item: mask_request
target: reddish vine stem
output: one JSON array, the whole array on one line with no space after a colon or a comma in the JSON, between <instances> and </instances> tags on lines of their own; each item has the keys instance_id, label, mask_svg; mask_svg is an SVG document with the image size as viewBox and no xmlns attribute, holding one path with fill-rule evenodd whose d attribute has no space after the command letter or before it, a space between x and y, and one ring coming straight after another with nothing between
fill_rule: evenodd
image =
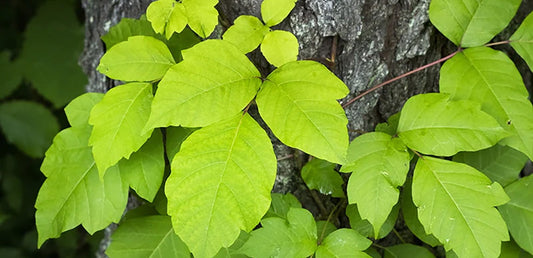
<instances>
[{"instance_id":1,"label":"reddish vine stem","mask_svg":"<svg viewBox=\"0 0 533 258\"><path fill-rule=\"evenodd\" d=\"M511 40L506 40L504 41L496 42L483 45L486 47L494 46L499 45L507 44L511 43Z\"/></svg>"},{"instance_id":2,"label":"reddish vine stem","mask_svg":"<svg viewBox=\"0 0 533 258\"><path fill-rule=\"evenodd\" d=\"M430 67L443 62L451 58L461 51L462 51L462 49L458 49L458 50L449 55L430 63L410 71L389 80L379 84L369 89L355 97L351 99L347 102L342 105L343 108L345 108L366 95L381 88L386 85L415 73L423 70Z\"/></svg>"}]
</instances>

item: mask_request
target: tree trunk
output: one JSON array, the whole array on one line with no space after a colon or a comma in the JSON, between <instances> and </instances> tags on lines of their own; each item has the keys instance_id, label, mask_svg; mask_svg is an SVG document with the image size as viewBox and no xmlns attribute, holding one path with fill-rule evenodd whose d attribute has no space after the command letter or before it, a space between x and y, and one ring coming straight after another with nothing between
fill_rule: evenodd
<instances>
[{"instance_id":1,"label":"tree trunk","mask_svg":"<svg viewBox=\"0 0 533 258\"><path fill-rule=\"evenodd\" d=\"M300 43L300 59L310 59L319 61L325 64L346 83L351 92L343 103L377 84L429 63L455 51L455 46L443 37L430 23L427 14L430 0L298 0L294 9L288 18L275 28L294 32ZM391 115L399 111L404 103L409 97L419 93L436 91L438 87L438 74L440 66L436 65L393 83L364 97L346 108L346 112L349 122L350 140L365 131L372 131L376 123L384 121ZM104 46L100 39L111 27L125 17L137 18L144 13L151 0L82 0L86 18L86 31L85 50L80 60L84 70L89 77L88 92L104 92L117 84L95 70L104 51ZM275 140L274 148L278 159L282 159L278 164L278 171L274 191L284 193L290 192L296 195L306 208L317 214L321 214L321 208L333 205L311 193L302 182L299 172L307 158L305 154L285 146ZM221 0L217 6L222 22L230 24L238 15L246 14L260 17L260 5L262 0ZM507 39L533 7L533 1L524 1L516 18L502 35L500 39ZM502 49L507 51L518 64L527 86L531 89L531 73L523 61L507 46ZM270 72L267 64L257 50L250 54L252 60L265 75ZM218 37L225 28L219 27L211 37ZM102 254L108 240L103 240Z\"/></svg>"}]
</instances>

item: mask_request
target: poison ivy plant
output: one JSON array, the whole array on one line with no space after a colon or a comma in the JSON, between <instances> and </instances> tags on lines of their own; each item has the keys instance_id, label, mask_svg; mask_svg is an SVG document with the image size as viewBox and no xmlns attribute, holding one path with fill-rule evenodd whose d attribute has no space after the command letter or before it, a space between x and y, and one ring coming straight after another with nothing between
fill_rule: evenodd
<instances>
[{"instance_id":1,"label":"poison ivy plant","mask_svg":"<svg viewBox=\"0 0 533 258\"><path fill-rule=\"evenodd\" d=\"M521 77L511 60L502 52L485 45L508 24L521 1L432 0L429 11L431 22L460 49L435 63L445 62L441 70L440 93L421 94L410 98L401 110L371 132L362 134L349 143L346 114L338 101L350 93L345 84L322 64L308 60L297 60L299 43L291 32L270 29L283 21L295 6L295 0L265 0L261 6L261 19L245 15L238 17L220 39L197 40L209 36L217 24L216 0L159 0L151 3L144 18L123 20L102 38L108 48L97 69L108 77L126 82L102 94L86 93L64 108L71 127L60 132L47 152L41 169L46 178L35 205L40 244L80 224L91 234L120 219L127 200L128 186L150 204L124 215L107 253L112 257L188 257L235 257L368 257L378 252L369 245L389 235L405 242L395 226L400 213L409 230L429 246L443 245L451 257L499 257L501 241L509 241L508 229L520 247L531 253L531 235L520 225L530 222L528 195L529 177L520 179L520 172L528 158L533 157L533 109ZM313 156L302 168L301 176L313 195L321 214L316 218L291 194L270 193L276 180L277 160L270 137ZM508 42L530 64L531 18L528 17ZM402 245L379 247L386 257L434 257L426 248L407 243ZM273 69L269 74L262 74L246 55L258 47ZM352 173L347 181L335 169ZM334 205L321 204L331 194Z\"/></svg>"}]
</instances>

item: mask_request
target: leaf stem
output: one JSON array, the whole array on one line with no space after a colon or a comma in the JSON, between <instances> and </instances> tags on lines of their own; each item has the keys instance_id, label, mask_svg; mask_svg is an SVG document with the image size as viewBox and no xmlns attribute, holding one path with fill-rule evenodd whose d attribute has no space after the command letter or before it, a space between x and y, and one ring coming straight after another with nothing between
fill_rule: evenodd
<instances>
[{"instance_id":1,"label":"leaf stem","mask_svg":"<svg viewBox=\"0 0 533 258\"><path fill-rule=\"evenodd\" d=\"M499 45L507 44L511 43L511 40L504 40L506 41L502 41L491 43L486 44L483 46L487 47Z\"/></svg>"},{"instance_id":2,"label":"leaf stem","mask_svg":"<svg viewBox=\"0 0 533 258\"><path fill-rule=\"evenodd\" d=\"M347 102L342 105L343 108L345 108L366 95L381 88L386 85L415 73L423 70L430 67L443 62L451 58L461 51L463 50L460 47L458 50L454 52L449 55L430 63L410 71L389 80L379 84L369 89L357 96L351 99Z\"/></svg>"},{"instance_id":3,"label":"leaf stem","mask_svg":"<svg viewBox=\"0 0 533 258\"><path fill-rule=\"evenodd\" d=\"M406 242L403 238L395 228L392 229L392 230L396 236L402 243L402 244L406 244Z\"/></svg>"},{"instance_id":4,"label":"leaf stem","mask_svg":"<svg viewBox=\"0 0 533 258\"><path fill-rule=\"evenodd\" d=\"M326 226L327 228L327 223L331 220L333 215L338 208L347 200L345 199L341 199L337 204L332 210L329 214L328 219L327 217L326 223L322 229L322 231L319 238L317 242L319 246L321 244L325 236Z\"/></svg>"}]
</instances>

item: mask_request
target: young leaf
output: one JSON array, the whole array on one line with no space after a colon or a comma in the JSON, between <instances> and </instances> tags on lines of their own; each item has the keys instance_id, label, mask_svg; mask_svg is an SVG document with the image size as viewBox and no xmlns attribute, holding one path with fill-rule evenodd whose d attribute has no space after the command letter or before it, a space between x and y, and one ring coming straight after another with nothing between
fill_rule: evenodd
<instances>
[{"instance_id":1,"label":"young leaf","mask_svg":"<svg viewBox=\"0 0 533 258\"><path fill-rule=\"evenodd\" d=\"M351 228L355 230L362 235L366 237L375 238L374 230L372 224L367 220L362 219L359 213L358 208L356 204L349 204L346 209L346 215L349 219L350 224ZM380 230L377 239L385 238L393 229L399 214L399 203L393 207L393 208Z\"/></svg>"},{"instance_id":2,"label":"young leaf","mask_svg":"<svg viewBox=\"0 0 533 258\"><path fill-rule=\"evenodd\" d=\"M175 233L172 227L171 220L169 216L154 215L129 219L120 224L118 228L111 236L111 243L106 252L109 257L116 258L124 257L129 258L162 257L190 257L190 253L187 247Z\"/></svg>"},{"instance_id":3,"label":"young leaf","mask_svg":"<svg viewBox=\"0 0 533 258\"><path fill-rule=\"evenodd\" d=\"M276 193L272 193L271 196L272 199L270 208L264 216L264 218L273 217L277 217L285 219L287 218L287 212L292 208L302 208L301 204L295 196L290 193L284 194Z\"/></svg>"},{"instance_id":4,"label":"young leaf","mask_svg":"<svg viewBox=\"0 0 533 258\"><path fill-rule=\"evenodd\" d=\"M124 182L128 183L135 192L141 197L150 202L152 202L160 187L163 179L165 165L163 139L160 130L155 130L150 139L136 152L131 155L129 159L123 159L118 163Z\"/></svg>"},{"instance_id":5,"label":"young leaf","mask_svg":"<svg viewBox=\"0 0 533 258\"><path fill-rule=\"evenodd\" d=\"M71 126L86 126L88 123L90 112L95 105L103 99L104 95L103 93L86 93L74 99L64 108L65 113L68 120Z\"/></svg>"},{"instance_id":6,"label":"young leaf","mask_svg":"<svg viewBox=\"0 0 533 258\"><path fill-rule=\"evenodd\" d=\"M264 25L259 19L253 16L241 15L235 20L233 25L223 34L223 39L233 44L241 50L245 54L250 52L258 47L261 43L266 34L270 31L269 27Z\"/></svg>"},{"instance_id":7,"label":"young leaf","mask_svg":"<svg viewBox=\"0 0 533 258\"><path fill-rule=\"evenodd\" d=\"M287 220L275 217L267 218L261 221L262 228L253 231L250 238L243 246L240 251L251 257L258 258L281 257L307 257L313 254L317 247L317 243L316 226L315 221L311 213L305 209L295 208L291 208L287 215Z\"/></svg>"},{"instance_id":8,"label":"young leaf","mask_svg":"<svg viewBox=\"0 0 533 258\"><path fill-rule=\"evenodd\" d=\"M346 152L348 146L347 119L343 109L336 100L345 97L349 91L342 81L321 64L311 61L296 61L285 64L274 71L266 78L256 99L260 115L278 138L286 145L303 150L316 157L335 163L344 164Z\"/></svg>"},{"instance_id":9,"label":"young leaf","mask_svg":"<svg viewBox=\"0 0 533 258\"><path fill-rule=\"evenodd\" d=\"M521 57L525 60L529 67L532 72L533 70L533 11L524 20L520 26L516 31L510 38L511 43L510 44Z\"/></svg>"},{"instance_id":10,"label":"young leaf","mask_svg":"<svg viewBox=\"0 0 533 258\"><path fill-rule=\"evenodd\" d=\"M394 205L398 202L399 192L398 187L404 184L409 167L410 158L406 146L397 138L393 138L389 135L384 133L374 132L361 135L352 142L348 150L347 163L341 169L342 172L353 172L349 180L347 188L348 199L350 204L357 203L362 218L367 220L374 226L374 237L377 237L381 227L386 220Z\"/></svg>"},{"instance_id":11,"label":"young leaf","mask_svg":"<svg viewBox=\"0 0 533 258\"><path fill-rule=\"evenodd\" d=\"M44 97L52 102L55 108L62 107L72 99L84 93L87 82L87 77L78 64L78 57L83 49L84 29L79 23L72 2L66 1L50 0L43 3L38 9L36 14L28 24L25 33L25 37L19 58L20 64L23 68L24 76Z\"/></svg>"},{"instance_id":12,"label":"young leaf","mask_svg":"<svg viewBox=\"0 0 533 258\"><path fill-rule=\"evenodd\" d=\"M59 130L59 125L53 114L43 106L35 102L25 101L12 101L0 105L0 126L5 136L9 142L15 145L26 154L34 158L41 158L52 141L54 136Z\"/></svg>"},{"instance_id":13,"label":"young leaf","mask_svg":"<svg viewBox=\"0 0 533 258\"><path fill-rule=\"evenodd\" d=\"M531 186L533 183L533 176L530 175L515 182L505 188L505 190L511 199L508 203L498 208L507 224L513 238L519 246L530 253L533 253L533 199L530 197L533 196L533 189Z\"/></svg>"},{"instance_id":14,"label":"young leaf","mask_svg":"<svg viewBox=\"0 0 533 258\"><path fill-rule=\"evenodd\" d=\"M218 11L214 7L218 2L218 0L182 0L182 2L185 7L188 19L188 23L191 29L202 38L206 38L213 32L215 27L218 23Z\"/></svg>"},{"instance_id":15,"label":"young leaf","mask_svg":"<svg viewBox=\"0 0 533 258\"><path fill-rule=\"evenodd\" d=\"M262 53L269 63L277 67L279 67L289 62L297 60L299 46L297 38L291 33L286 31L279 30L275 30L267 33L264 37L260 48Z\"/></svg>"},{"instance_id":16,"label":"young leaf","mask_svg":"<svg viewBox=\"0 0 533 258\"><path fill-rule=\"evenodd\" d=\"M9 96L19 85L22 81L22 70L20 66L19 67L19 62L11 62L10 57L11 55L9 51L2 51L0 54L0 73L2 76L2 80L0 80L0 99Z\"/></svg>"},{"instance_id":17,"label":"young leaf","mask_svg":"<svg viewBox=\"0 0 533 258\"><path fill-rule=\"evenodd\" d=\"M425 243L433 247L440 245L439 241L435 237L431 235L426 233L423 226L418 219L417 208L413 202L412 197L412 178L408 178L404 186L400 196L402 213L405 223L409 229L414 235Z\"/></svg>"},{"instance_id":18,"label":"young leaf","mask_svg":"<svg viewBox=\"0 0 533 258\"><path fill-rule=\"evenodd\" d=\"M332 257L355 258L366 257L370 258L370 256L363 252L366 249L373 243L370 240L362 236L358 233L352 229L343 228L335 231L327 236L317 249L316 254L316 258L328 258Z\"/></svg>"},{"instance_id":19,"label":"young leaf","mask_svg":"<svg viewBox=\"0 0 533 258\"><path fill-rule=\"evenodd\" d=\"M388 118L386 123L379 123L375 128L375 132L381 132L386 133L392 136L396 135L401 112L398 112Z\"/></svg>"},{"instance_id":20,"label":"young leaf","mask_svg":"<svg viewBox=\"0 0 533 258\"><path fill-rule=\"evenodd\" d=\"M275 179L276 167L276 160L270 140L262 128L247 114L238 114L232 118L200 129L191 134L182 144L181 149L172 161L172 172L166 182L165 191L168 201L168 212L172 217L173 224L176 232L188 246L196 257L210 257L216 254L221 247L228 247L237 239L240 230L249 231L255 227L268 209L270 204L270 193Z\"/></svg>"},{"instance_id":21,"label":"young leaf","mask_svg":"<svg viewBox=\"0 0 533 258\"><path fill-rule=\"evenodd\" d=\"M301 175L304 181L309 188L317 190L323 194L341 198L344 197L344 192L342 188L344 182L342 178L335 169L336 165L332 163L322 160L318 159L314 159L309 162L302 168Z\"/></svg>"},{"instance_id":22,"label":"young leaf","mask_svg":"<svg viewBox=\"0 0 533 258\"><path fill-rule=\"evenodd\" d=\"M108 91L103 98L102 101L95 105L90 114L89 123L94 126L89 142L93 149L93 153L95 161L101 176L103 176L107 168L114 165L122 158L128 158L131 154L139 149L150 136L153 131L142 132L145 124L148 119L152 98L152 85L148 83L130 83L118 86Z\"/></svg>"},{"instance_id":23,"label":"young leaf","mask_svg":"<svg viewBox=\"0 0 533 258\"><path fill-rule=\"evenodd\" d=\"M453 99L468 99L482 103L482 110L495 118L501 126L513 134L509 137L503 139L502 143L522 152L533 160L533 107L528 98L528 93L520 75L513 62L502 52L486 47L468 49L459 53L443 65L440 72L440 91L451 94Z\"/></svg>"},{"instance_id":24,"label":"young leaf","mask_svg":"<svg viewBox=\"0 0 533 258\"><path fill-rule=\"evenodd\" d=\"M268 27L271 27L278 24L286 18L292 10L294 8L296 0L264 0L261 5L261 15L263 20Z\"/></svg>"},{"instance_id":25,"label":"young leaf","mask_svg":"<svg viewBox=\"0 0 533 258\"><path fill-rule=\"evenodd\" d=\"M150 36L134 36L125 41L121 42L115 45L104 54L97 69L100 72L113 79L125 81L146 81L148 82L161 79L170 67L175 64L173 57L165 43Z\"/></svg>"},{"instance_id":26,"label":"young leaf","mask_svg":"<svg viewBox=\"0 0 533 258\"><path fill-rule=\"evenodd\" d=\"M91 149L88 145L88 141L91 130L91 126L67 128L56 135L53 143L48 150L40 170L47 177L40 190L35 205L37 210L35 216L38 235L38 246L41 246L46 239L59 237L60 233L71 229L80 224L91 234L106 227L112 222L118 222L126 206L128 194L128 187L122 181L118 167L109 168L102 181L98 175L98 171L93 160Z\"/></svg>"},{"instance_id":27,"label":"young leaf","mask_svg":"<svg viewBox=\"0 0 533 258\"><path fill-rule=\"evenodd\" d=\"M260 73L243 53L230 43L222 40L206 40L189 49L182 51L184 60L171 68L160 83L152 104L152 112L145 129L170 126L201 127L232 117L243 110L254 97L261 84Z\"/></svg>"},{"instance_id":28,"label":"young leaf","mask_svg":"<svg viewBox=\"0 0 533 258\"><path fill-rule=\"evenodd\" d=\"M428 249L424 247L411 244L400 244L395 246L386 247L384 250L384 258L433 258L435 257Z\"/></svg>"},{"instance_id":29,"label":"young leaf","mask_svg":"<svg viewBox=\"0 0 533 258\"><path fill-rule=\"evenodd\" d=\"M157 33L153 29L150 22L144 17L139 18L141 19L137 19L125 18L121 19L119 23L109 29L109 32L102 36L101 38L104 42L106 46L106 49L110 49L115 45L120 42L127 41L128 38L132 36L141 36L141 35L154 37L154 38L158 37Z\"/></svg>"},{"instance_id":30,"label":"young leaf","mask_svg":"<svg viewBox=\"0 0 533 258\"><path fill-rule=\"evenodd\" d=\"M508 25L514 16L522 0L485 0L481 1L477 0L432 0L429 9L429 17L433 25L443 34L455 44L462 47L473 47L480 46L488 42Z\"/></svg>"},{"instance_id":31,"label":"young leaf","mask_svg":"<svg viewBox=\"0 0 533 258\"><path fill-rule=\"evenodd\" d=\"M160 34L163 34L166 26L169 21L172 12L175 6L179 3L174 0L158 0L151 3L146 10L146 19L150 22L152 27L154 31Z\"/></svg>"},{"instance_id":32,"label":"young leaf","mask_svg":"<svg viewBox=\"0 0 533 258\"><path fill-rule=\"evenodd\" d=\"M454 101L450 99L450 95L441 93L429 93L427 94L421 94L410 98L403 107L398 127L399 136L408 147L425 154L440 156L451 156L460 151L474 151L490 147L509 134L498 124L494 118L481 110L481 105L475 102L467 100Z\"/></svg>"},{"instance_id":33,"label":"young leaf","mask_svg":"<svg viewBox=\"0 0 533 258\"><path fill-rule=\"evenodd\" d=\"M179 3L175 3L172 11L169 18L165 31L166 38L169 39L171 38L174 32L179 33L183 31L187 24L187 19L185 7L183 4Z\"/></svg>"},{"instance_id":34,"label":"young leaf","mask_svg":"<svg viewBox=\"0 0 533 258\"><path fill-rule=\"evenodd\" d=\"M475 152L463 152L459 153L453 157L453 161L467 164L475 168L486 175L492 180L497 182L504 186L505 186L517 180L522 169L528 160L527 156L516 150L507 146L503 146L498 144L490 148Z\"/></svg>"},{"instance_id":35,"label":"young leaf","mask_svg":"<svg viewBox=\"0 0 533 258\"><path fill-rule=\"evenodd\" d=\"M499 257L501 241L508 241L509 237L505 223L498 211L493 207L506 203L509 199L498 182L491 184L491 180L481 173L473 168L463 164L427 156L419 159L415 168L412 189L413 200L418 209L419 219L428 234L433 234L444 246L447 251L451 249L460 257Z\"/></svg>"},{"instance_id":36,"label":"young leaf","mask_svg":"<svg viewBox=\"0 0 533 258\"><path fill-rule=\"evenodd\" d=\"M193 133L196 129L191 128L177 127L170 127L166 128L166 153L169 160L172 160L174 157L179 151L184 140Z\"/></svg>"}]
</instances>

